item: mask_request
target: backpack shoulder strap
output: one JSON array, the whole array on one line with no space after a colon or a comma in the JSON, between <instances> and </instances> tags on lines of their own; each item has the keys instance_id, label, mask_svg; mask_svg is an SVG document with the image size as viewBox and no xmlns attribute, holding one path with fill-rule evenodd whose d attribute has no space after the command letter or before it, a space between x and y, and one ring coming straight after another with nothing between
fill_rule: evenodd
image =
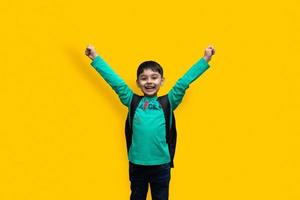
<instances>
[{"instance_id":1,"label":"backpack shoulder strap","mask_svg":"<svg viewBox=\"0 0 300 200\"><path fill-rule=\"evenodd\" d=\"M158 97L158 100L163 109L165 118L167 131L167 132L165 133L169 133L171 128L170 123L170 118L172 113L171 112L171 108L170 103L168 97L168 95L166 95ZM168 138L168 134L167 135Z\"/></svg>"},{"instance_id":2,"label":"backpack shoulder strap","mask_svg":"<svg viewBox=\"0 0 300 200\"><path fill-rule=\"evenodd\" d=\"M129 122L130 128L132 127L133 119L135 112L136 109L138 105L142 98L143 97L136 94L133 94L133 95L129 109L129 120L128 118Z\"/></svg>"},{"instance_id":3,"label":"backpack shoulder strap","mask_svg":"<svg viewBox=\"0 0 300 200\"><path fill-rule=\"evenodd\" d=\"M125 134L126 138L127 150L129 153L129 149L131 145L132 141L132 127L134 114L138 105L142 98L143 97L136 94L133 94L133 95L129 108L129 112L128 112L125 124Z\"/></svg>"},{"instance_id":4,"label":"backpack shoulder strap","mask_svg":"<svg viewBox=\"0 0 300 200\"><path fill-rule=\"evenodd\" d=\"M168 144L169 148L169 152L171 157L171 162L170 164L171 168L174 168L174 158L176 146L177 135L176 124L174 114L172 110L171 109L170 103L168 97L168 95L166 95L159 97L158 100L161 105L162 106L165 118L166 128L166 140ZM169 120L172 119L172 121Z\"/></svg>"}]
</instances>

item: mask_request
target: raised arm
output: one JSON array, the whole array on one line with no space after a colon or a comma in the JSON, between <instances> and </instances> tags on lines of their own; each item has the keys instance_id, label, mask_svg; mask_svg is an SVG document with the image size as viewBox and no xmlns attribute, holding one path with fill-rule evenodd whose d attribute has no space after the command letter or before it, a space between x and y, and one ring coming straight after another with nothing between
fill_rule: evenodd
<instances>
[{"instance_id":1,"label":"raised arm","mask_svg":"<svg viewBox=\"0 0 300 200\"><path fill-rule=\"evenodd\" d=\"M91 64L95 69L103 78L112 88L117 94L119 97L121 101L125 106L129 107L133 94L132 90L128 87L128 86L116 72L98 55L95 49L92 45L88 45L88 46L85 51L85 55L89 57L92 61Z\"/></svg>"},{"instance_id":2,"label":"raised arm","mask_svg":"<svg viewBox=\"0 0 300 200\"><path fill-rule=\"evenodd\" d=\"M208 69L210 65L208 63L211 59L215 52L214 48L211 46L207 46L209 47L205 49L204 56L191 67L176 83L173 87L168 94L168 96L172 109L174 111L181 102L185 94L186 89L188 89L190 84L195 80L204 72Z\"/></svg>"}]
</instances>

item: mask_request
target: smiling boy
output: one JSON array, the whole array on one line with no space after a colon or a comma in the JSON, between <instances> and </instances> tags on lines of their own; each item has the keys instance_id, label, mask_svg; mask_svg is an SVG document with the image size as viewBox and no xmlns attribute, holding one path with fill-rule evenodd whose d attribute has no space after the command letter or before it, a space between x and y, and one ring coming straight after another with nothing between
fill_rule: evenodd
<instances>
[{"instance_id":1,"label":"smiling boy","mask_svg":"<svg viewBox=\"0 0 300 200\"><path fill-rule=\"evenodd\" d=\"M170 169L174 167L173 162L175 152L176 140L176 133L175 120L173 112L181 102L186 91L191 83L195 80L205 71L210 67L208 63L216 52L213 47L209 46L205 49L204 56L189 69L176 83L167 95L159 97L157 95L160 88L164 82L163 69L156 61L146 61L140 64L137 70L137 78L136 83L143 93L143 96L136 95L128 86L112 69L97 53L94 47L90 45L86 48L85 53L92 61L91 65L94 67L117 94L122 102L129 110L128 117L126 123L126 136L129 164L129 175L131 183L131 191L130 200L146 200L148 189L150 183L152 200L167 200L169 195Z\"/></svg>"}]
</instances>

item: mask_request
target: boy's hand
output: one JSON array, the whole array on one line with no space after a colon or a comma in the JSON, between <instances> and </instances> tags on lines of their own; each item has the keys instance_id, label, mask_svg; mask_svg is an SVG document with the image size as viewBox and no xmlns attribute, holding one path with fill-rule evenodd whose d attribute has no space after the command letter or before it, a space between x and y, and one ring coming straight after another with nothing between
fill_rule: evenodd
<instances>
[{"instance_id":1,"label":"boy's hand","mask_svg":"<svg viewBox=\"0 0 300 200\"><path fill-rule=\"evenodd\" d=\"M98 55L96 51L94 46L90 45L88 45L85 51L85 55L87 56L92 60L94 60Z\"/></svg>"},{"instance_id":2,"label":"boy's hand","mask_svg":"<svg viewBox=\"0 0 300 200\"><path fill-rule=\"evenodd\" d=\"M203 57L208 63L210 61L212 56L215 54L215 50L213 46L209 45L205 50L204 57Z\"/></svg>"}]
</instances>

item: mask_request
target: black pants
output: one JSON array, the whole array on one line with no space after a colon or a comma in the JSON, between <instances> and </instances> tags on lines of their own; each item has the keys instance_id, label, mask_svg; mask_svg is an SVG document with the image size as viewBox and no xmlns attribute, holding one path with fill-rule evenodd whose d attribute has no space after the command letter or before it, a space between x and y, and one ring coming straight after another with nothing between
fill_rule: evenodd
<instances>
[{"instance_id":1,"label":"black pants","mask_svg":"<svg viewBox=\"0 0 300 200\"><path fill-rule=\"evenodd\" d=\"M150 183L151 192L152 200L168 200L169 192L169 184L171 176L170 172L171 168L169 163L160 165L154 165L150 166L138 165L129 162L129 175L131 183L131 193L130 200L146 200L148 189L148 183Z\"/></svg>"}]
</instances>

